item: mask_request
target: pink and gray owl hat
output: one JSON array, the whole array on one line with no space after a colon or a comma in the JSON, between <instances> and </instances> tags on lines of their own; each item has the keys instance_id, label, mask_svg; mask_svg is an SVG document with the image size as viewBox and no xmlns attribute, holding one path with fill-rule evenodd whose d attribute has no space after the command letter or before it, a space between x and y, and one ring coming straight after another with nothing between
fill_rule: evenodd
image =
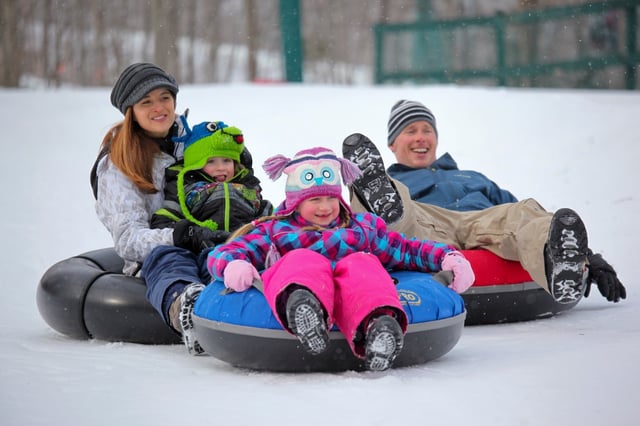
<instances>
[{"instance_id":1,"label":"pink and gray owl hat","mask_svg":"<svg viewBox=\"0 0 640 426\"><path fill-rule=\"evenodd\" d=\"M266 160L262 167L270 179L277 180L283 173L287 175L285 190L286 200L276 213L280 215L290 215L301 202L307 199L320 196L332 196L338 198L342 206L351 214L350 206L342 197L342 180L346 186L350 184L361 175L361 171L353 162L337 156L332 150L322 147L316 147L300 151L291 159L281 155L273 156Z\"/></svg>"}]
</instances>

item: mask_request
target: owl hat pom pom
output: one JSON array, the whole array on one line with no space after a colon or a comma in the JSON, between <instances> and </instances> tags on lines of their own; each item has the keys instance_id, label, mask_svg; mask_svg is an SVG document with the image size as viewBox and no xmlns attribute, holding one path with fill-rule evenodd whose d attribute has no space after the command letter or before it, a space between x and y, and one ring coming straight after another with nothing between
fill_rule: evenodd
<instances>
[{"instance_id":1,"label":"owl hat pom pom","mask_svg":"<svg viewBox=\"0 0 640 426\"><path fill-rule=\"evenodd\" d=\"M319 196L330 196L337 197L342 205L351 213L350 206L342 199L342 187L341 178L347 186L361 175L361 171L353 162L339 157L328 148L318 147L299 151L292 160L282 155L273 156L266 160L262 167L270 179L276 180L284 173L288 176L285 189L286 198L283 206L277 210L278 215L290 215L301 202L307 199Z\"/></svg>"}]
</instances>

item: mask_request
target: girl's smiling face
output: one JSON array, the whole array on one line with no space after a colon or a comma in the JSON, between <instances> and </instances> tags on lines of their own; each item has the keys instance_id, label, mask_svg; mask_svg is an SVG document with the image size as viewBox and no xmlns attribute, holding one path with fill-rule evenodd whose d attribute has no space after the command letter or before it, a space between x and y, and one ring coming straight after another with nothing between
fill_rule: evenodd
<instances>
[{"instance_id":1,"label":"girl's smiling face","mask_svg":"<svg viewBox=\"0 0 640 426\"><path fill-rule=\"evenodd\" d=\"M340 211L340 203L338 197L332 196L318 196L304 200L297 206L296 210L300 215L304 219L312 224L325 227L335 221L339 215Z\"/></svg>"}]
</instances>

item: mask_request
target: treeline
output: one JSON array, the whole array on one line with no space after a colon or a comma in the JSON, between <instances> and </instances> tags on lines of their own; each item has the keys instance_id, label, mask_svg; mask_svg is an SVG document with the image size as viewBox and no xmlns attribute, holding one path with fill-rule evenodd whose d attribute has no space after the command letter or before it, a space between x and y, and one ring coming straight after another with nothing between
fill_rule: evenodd
<instances>
[{"instance_id":1,"label":"treeline","mask_svg":"<svg viewBox=\"0 0 640 426\"><path fill-rule=\"evenodd\" d=\"M110 86L121 70L132 61L151 61L174 73L181 83L220 83L233 81L280 80L284 79L279 0L1 0L0 5L0 87L58 86L67 84L78 86ZM345 84L370 83L374 59L372 25L381 22L413 22L427 7L432 19L491 14L498 10L508 11L582 1L534 0L497 0L490 2L474 0L300 0L304 54L304 82Z\"/></svg>"}]
</instances>

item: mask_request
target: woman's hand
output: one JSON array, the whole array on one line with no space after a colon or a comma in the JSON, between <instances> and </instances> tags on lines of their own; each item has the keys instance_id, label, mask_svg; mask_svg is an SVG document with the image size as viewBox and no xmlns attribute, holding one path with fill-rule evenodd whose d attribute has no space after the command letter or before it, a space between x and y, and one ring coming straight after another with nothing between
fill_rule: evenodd
<instances>
[{"instance_id":1,"label":"woman's hand","mask_svg":"<svg viewBox=\"0 0 640 426\"><path fill-rule=\"evenodd\" d=\"M226 241L231 234L228 232L219 230L213 231L205 227L199 226L186 219L181 219L176 225L173 232L174 245L191 251L197 255L204 249L213 247Z\"/></svg>"}]
</instances>

